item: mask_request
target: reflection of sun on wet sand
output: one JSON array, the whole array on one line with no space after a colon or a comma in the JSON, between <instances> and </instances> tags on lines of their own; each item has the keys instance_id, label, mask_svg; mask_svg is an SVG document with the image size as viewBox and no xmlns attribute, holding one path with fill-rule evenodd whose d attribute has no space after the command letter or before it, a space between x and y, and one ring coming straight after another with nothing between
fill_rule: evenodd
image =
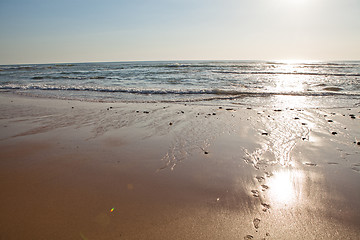
<instances>
[{"instance_id":1,"label":"reflection of sun on wet sand","mask_svg":"<svg viewBox=\"0 0 360 240\"><path fill-rule=\"evenodd\" d=\"M3 194L0 200L0 238L9 239L263 239L337 239L341 238L354 239L359 237L360 211L359 175L360 163L360 117L359 108L342 109L290 108L280 104L273 108L215 105L203 106L190 104L148 103L94 103L24 98L3 94L0 97L0 138L0 186ZM279 96L279 103L289 101Z\"/></svg>"},{"instance_id":2,"label":"reflection of sun on wet sand","mask_svg":"<svg viewBox=\"0 0 360 240\"><path fill-rule=\"evenodd\" d=\"M300 196L301 191L301 187L303 179L302 172L297 171L285 170L281 170L274 173L274 175L268 182L269 190L268 194L270 201L277 205L286 206L290 206L295 203L296 203Z\"/></svg>"}]
</instances>

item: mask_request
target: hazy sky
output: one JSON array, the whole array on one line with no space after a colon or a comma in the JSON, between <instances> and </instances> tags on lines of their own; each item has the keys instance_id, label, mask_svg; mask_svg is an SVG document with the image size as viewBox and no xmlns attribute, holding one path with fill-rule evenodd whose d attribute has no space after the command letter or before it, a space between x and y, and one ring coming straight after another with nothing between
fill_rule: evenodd
<instances>
[{"instance_id":1,"label":"hazy sky","mask_svg":"<svg viewBox=\"0 0 360 240\"><path fill-rule=\"evenodd\" d=\"M0 64L108 61L143 60L254 60L308 59L315 60L360 60L360 0L57 0L0 0Z\"/></svg>"}]
</instances>

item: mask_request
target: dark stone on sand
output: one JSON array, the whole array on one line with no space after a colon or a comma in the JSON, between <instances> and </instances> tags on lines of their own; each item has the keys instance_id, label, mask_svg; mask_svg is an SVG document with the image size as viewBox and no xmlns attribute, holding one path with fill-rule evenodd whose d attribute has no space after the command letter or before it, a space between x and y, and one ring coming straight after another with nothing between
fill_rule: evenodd
<instances>
[{"instance_id":1,"label":"dark stone on sand","mask_svg":"<svg viewBox=\"0 0 360 240\"><path fill-rule=\"evenodd\" d=\"M212 113L212 115L216 115L216 113Z\"/></svg>"},{"instance_id":2,"label":"dark stone on sand","mask_svg":"<svg viewBox=\"0 0 360 240\"><path fill-rule=\"evenodd\" d=\"M143 113L148 114L149 114L149 111L143 111Z\"/></svg>"},{"instance_id":3,"label":"dark stone on sand","mask_svg":"<svg viewBox=\"0 0 360 240\"><path fill-rule=\"evenodd\" d=\"M173 125L172 121L171 123L170 121L169 125Z\"/></svg>"},{"instance_id":4,"label":"dark stone on sand","mask_svg":"<svg viewBox=\"0 0 360 240\"><path fill-rule=\"evenodd\" d=\"M204 150L204 154L209 154L209 152L205 151Z\"/></svg>"},{"instance_id":5,"label":"dark stone on sand","mask_svg":"<svg viewBox=\"0 0 360 240\"><path fill-rule=\"evenodd\" d=\"M358 144L356 145L360 145L360 141L356 143Z\"/></svg>"},{"instance_id":6,"label":"dark stone on sand","mask_svg":"<svg viewBox=\"0 0 360 240\"><path fill-rule=\"evenodd\" d=\"M249 110L253 109L251 107L247 107L248 111Z\"/></svg>"},{"instance_id":7,"label":"dark stone on sand","mask_svg":"<svg viewBox=\"0 0 360 240\"><path fill-rule=\"evenodd\" d=\"M74 107L71 108L74 109Z\"/></svg>"},{"instance_id":8,"label":"dark stone on sand","mask_svg":"<svg viewBox=\"0 0 360 240\"><path fill-rule=\"evenodd\" d=\"M294 118L295 120L299 120L299 118L297 117Z\"/></svg>"},{"instance_id":9,"label":"dark stone on sand","mask_svg":"<svg viewBox=\"0 0 360 240\"><path fill-rule=\"evenodd\" d=\"M221 107L219 107L219 109L224 109Z\"/></svg>"},{"instance_id":10,"label":"dark stone on sand","mask_svg":"<svg viewBox=\"0 0 360 240\"><path fill-rule=\"evenodd\" d=\"M306 123L302 123L302 125L308 125Z\"/></svg>"},{"instance_id":11,"label":"dark stone on sand","mask_svg":"<svg viewBox=\"0 0 360 240\"><path fill-rule=\"evenodd\" d=\"M269 134L266 132L264 132L261 134L267 136Z\"/></svg>"},{"instance_id":12,"label":"dark stone on sand","mask_svg":"<svg viewBox=\"0 0 360 240\"><path fill-rule=\"evenodd\" d=\"M139 113L138 109L136 112L137 113Z\"/></svg>"},{"instance_id":13,"label":"dark stone on sand","mask_svg":"<svg viewBox=\"0 0 360 240\"><path fill-rule=\"evenodd\" d=\"M232 108L228 108L225 110L230 111L235 110Z\"/></svg>"},{"instance_id":14,"label":"dark stone on sand","mask_svg":"<svg viewBox=\"0 0 360 240\"><path fill-rule=\"evenodd\" d=\"M332 135L336 135L338 133L336 132L332 132Z\"/></svg>"},{"instance_id":15,"label":"dark stone on sand","mask_svg":"<svg viewBox=\"0 0 360 240\"><path fill-rule=\"evenodd\" d=\"M355 116L351 116L352 119L356 119L356 117Z\"/></svg>"},{"instance_id":16,"label":"dark stone on sand","mask_svg":"<svg viewBox=\"0 0 360 240\"><path fill-rule=\"evenodd\" d=\"M280 109L276 109L273 111L279 112L283 110Z\"/></svg>"},{"instance_id":17,"label":"dark stone on sand","mask_svg":"<svg viewBox=\"0 0 360 240\"><path fill-rule=\"evenodd\" d=\"M111 110L113 107L110 107Z\"/></svg>"},{"instance_id":18,"label":"dark stone on sand","mask_svg":"<svg viewBox=\"0 0 360 240\"><path fill-rule=\"evenodd\" d=\"M184 111L181 111L181 113L184 113Z\"/></svg>"},{"instance_id":19,"label":"dark stone on sand","mask_svg":"<svg viewBox=\"0 0 360 240\"><path fill-rule=\"evenodd\" d=\"M333 120L328 120L328 122L333 122Z\"/></svg>"},{"instance_id":20,"label":"dark stone on sand","mask_svg":"<svg viewBox=\"0 0 360 240\"><path fill-rule=\"evenodd\" d=\"M251 235L247 235L243 238L246 240L250 240L253 239L253 236Z\"/></svg>"},{"instance_id":21,"label":"dark stone on sand","mask_svg":"<svg viewBox=\"0 0 360 240\"><path fill-rule=\"evenodd\" d=\"M304 136L302 139L303 141L307 139L305 138Z\"/></svg>"}]
</instances>

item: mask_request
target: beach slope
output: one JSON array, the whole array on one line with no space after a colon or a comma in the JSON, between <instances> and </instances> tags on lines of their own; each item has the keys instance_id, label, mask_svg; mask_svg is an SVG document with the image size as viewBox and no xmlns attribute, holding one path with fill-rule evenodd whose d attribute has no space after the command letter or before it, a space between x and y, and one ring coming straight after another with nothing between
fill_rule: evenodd
<instances>
[{"instance_id":1,"label":"beach slope","mask_svg":"<svg viewBox=\"0 0 360 240\"><path fill-rule=\"evenodd\" d=\"M20 97L6 93L0 93L0 239L209 239L360 239L360 108L311 109L250 107L239 105L208 105L176 103L103 103Z\"/></svg>"}]
</instances>

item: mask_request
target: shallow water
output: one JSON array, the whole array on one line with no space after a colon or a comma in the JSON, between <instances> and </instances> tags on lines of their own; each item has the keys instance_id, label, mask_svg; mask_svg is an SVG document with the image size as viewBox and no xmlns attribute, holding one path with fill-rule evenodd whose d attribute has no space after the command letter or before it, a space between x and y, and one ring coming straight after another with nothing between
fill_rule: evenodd
<instances>
[{"instance_id":1,"label":"shallow water","mask_svg":"<svg viewBox=\"0 0 360 240\"><path fill-rule=\"evenodd\" d=\"M178 102L189 101L205 104L217 102L233 104L248 104L258 106L266 105L270 106L285 103L295 106L323 107L340 106L346 106L358 104L360 99L360 62L318 62L296 63L256 61L184 61L182 62L134 62L100 63L53 64L37 65L16 65L0 66L0 90L9 91L32 96L37 96L68 99L78 99L92 101L131 101L140 102L153 101L157 102L164 101Z\"/></svg>"}]
</instances>

